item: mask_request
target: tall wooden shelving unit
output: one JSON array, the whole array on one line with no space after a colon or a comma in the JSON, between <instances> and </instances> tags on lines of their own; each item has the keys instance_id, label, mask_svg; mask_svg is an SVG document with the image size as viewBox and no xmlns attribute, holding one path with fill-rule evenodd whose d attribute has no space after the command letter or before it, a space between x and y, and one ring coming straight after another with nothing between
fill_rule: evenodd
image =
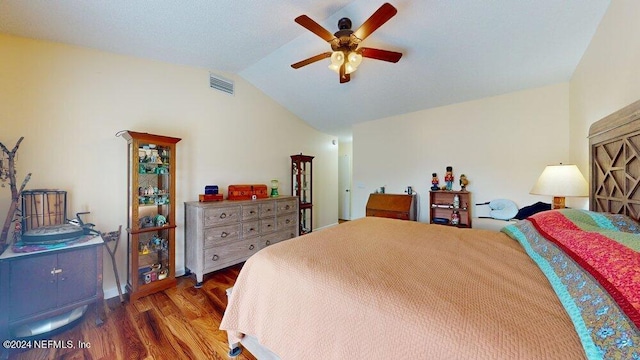
<instances>
[{"instance_id":1,"label":"tall wooden shelving unit","mask_svg":"<svg viewBox=\"0 0 640 360\"><path fill-rule=\"evenodd\" d=\"M125 131L122 135L128 142L128 262L127 291L130 301L175 286L175 239L176 217L175 207L176 145L181 139L165 136L129 131Z\"/></svg>"},{"instance_id":2,"label":"tall wooden shelving unit","mask_svg":"<svg viewBox=\"0 0 640 360\"><path fill-rule=\"evenodd\" d=\"M291 164L292 176L291 189L292 195L299 197L299 234L303 235L311 232L313 228L313 207L312 184L312 163L314 156L299 154L297 155L291 155Z\"/></svg>"}]
</instances>

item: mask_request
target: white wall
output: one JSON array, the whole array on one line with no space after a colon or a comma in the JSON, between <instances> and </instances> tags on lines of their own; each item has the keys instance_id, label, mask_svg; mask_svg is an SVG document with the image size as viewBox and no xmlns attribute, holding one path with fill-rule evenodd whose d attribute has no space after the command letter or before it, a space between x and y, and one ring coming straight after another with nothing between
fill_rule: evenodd
<instances>
[{"instance_id":1,"label":"white wall","mask_svg":"<svg viewBox=\"0 0 640 360\"><path fill-rule=\"evenodd\" d=\"M338 147L331 144L334 137L318 132L239 77L228 74L219 74L235 81L235 96L209 89L209 71L205 69L174 65L59 44L0 35L0 141L11 148L21 135L25 137L18 153L19 183L27 172L34 173L27 188L54 188L68 190L68 216L80 211L91 211L90 220L101 231L114 230L127 223L127 186L126 141L114 135L124 129L182 138L177 147L177 273L183 272L184 263L184 202L196 200L206 184L217 184L226 192L228 184L269 183L272 178L280 179L280 194L291 194L290 155L301 153L314 155L314 226L322 227L337 223L337 169ZM105 288L109 296L116 292L109 258L105 256ZM122 280L126 278L126 235L118 251L118 266ZM3 223L10 199L9 188L0 188L0 218Z\"/></svg>"},{"instance_id":2,"label":"white wall","mask_svg":"<svg viewBox=\"0 0 640 360\"><path fill-rule=\"evenodd\" d=\"M464 173L470 181L468 188L472 193L472 202L477 203L500 198L512 199L520 206L527 206L538 201L551 202L551 198L529 195L529 191L546 165L569 161L569 87L568 82L514 93L396 116L355 125L353 131L353 196L352 217L357 218L364 216L368 195L380 186L386 186L387 193L402 193L410 184L419 196L419 221L428 222L428 193L433 172L437 172L442 186L446 166L452 166L455 179L454 189L459 189L458 181L459 175Z\"/></svg>"},{"instance_id":3,"label":"white wall","mask_svg":"<svg viewBox=\"0 0 640 360\"><path fill-rule=\"evenodd\" d=\"M591 42L572 77L570 84L571 134L571 156L573 161L579 165L584 175L588 176L589 166L588 131L591 124L629 104L640 99L640 47L637 42L640 37L640 2L632 0L614 0L602 20Z\"/></svg>"}]
</instances>

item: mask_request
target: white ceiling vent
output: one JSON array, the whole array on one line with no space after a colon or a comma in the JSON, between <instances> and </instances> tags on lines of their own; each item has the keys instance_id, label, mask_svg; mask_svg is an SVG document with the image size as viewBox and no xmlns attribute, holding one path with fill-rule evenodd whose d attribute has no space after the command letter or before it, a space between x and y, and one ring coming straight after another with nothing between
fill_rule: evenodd
<instances>
[{"instance_id":1,"label":"white ceiling vent","mask_svg":"<svg viewBox=\"0 0 640 360\"><path fill-rule=\"evenodd\" d=\"M226 79L214 74L210 73L210 87L217 90L233 95L234 93L234 85L233 81Z\"/></svg>"}]
</instances>

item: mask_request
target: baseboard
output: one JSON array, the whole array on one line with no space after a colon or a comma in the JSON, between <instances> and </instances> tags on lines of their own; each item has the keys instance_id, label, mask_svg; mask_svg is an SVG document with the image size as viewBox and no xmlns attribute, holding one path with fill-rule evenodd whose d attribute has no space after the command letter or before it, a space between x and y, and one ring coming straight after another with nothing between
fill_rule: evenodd
<instances>
[{"instance_id":1,"label":"baseboard","mask_svg":"<svg viewBox=\"0 0 640 360\"><path fill-rule=\"evenodd\" d=\"M104 290L104 298L105 300L119 296L119 294L116 286ZM124 295L126 291L124 288L124 286L122 286L122 294Z\"/></svg>"},{"instance_id":2,"label":"baseboard","mask_svg":"<svg viewBox=\"0 0 640 360\"><path fill-rule=\"evenodd\" d=\"M331 227L339 225L340 224L336 222L336 223L331 224L321 227L315 229L312 231L318 231L324 229L331 228Z\"/></svg>"}]
</instances>

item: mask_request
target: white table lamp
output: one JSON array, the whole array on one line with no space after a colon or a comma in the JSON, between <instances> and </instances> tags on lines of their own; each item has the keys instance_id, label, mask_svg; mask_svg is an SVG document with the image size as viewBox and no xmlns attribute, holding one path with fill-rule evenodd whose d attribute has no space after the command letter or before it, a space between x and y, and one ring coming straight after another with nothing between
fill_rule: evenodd
<instances>
[{"instance_id":1,"label":"white table lamp","mask_svg":"<svg viewBox=\"0 0 640 360\"><path fill-rule=\"evenodd\" d=\"M589 195L588 183L576 165L569 165L562 164L558 165L550 165L546 167L531 190L529 194L540 195L544 195L553 196L553 209L565 208L565 197L584 197Z\"/></svg>"}]
</instances>

